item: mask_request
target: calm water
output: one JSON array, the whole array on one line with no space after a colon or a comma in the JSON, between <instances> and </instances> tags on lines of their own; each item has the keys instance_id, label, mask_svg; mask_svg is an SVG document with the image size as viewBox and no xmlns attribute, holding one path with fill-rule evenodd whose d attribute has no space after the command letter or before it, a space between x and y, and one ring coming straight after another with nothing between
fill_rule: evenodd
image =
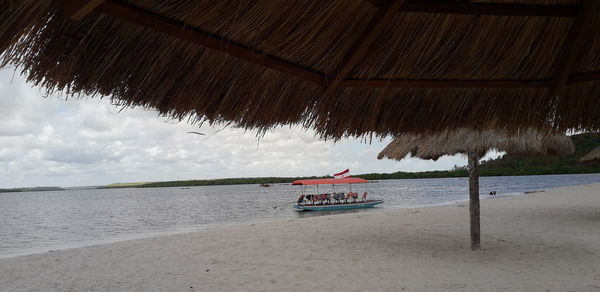
<instances>
[{"instance_id":1,"label":"calm water","mask_svg":"<svg viewBox=\"0 0 600 292\"><path fill-rule=\"evenodd\" d=\"M295 212L290 207L299 194L299 187L287 185L275 185L266 189L255 185L237 185L233 186L213 186L182 188L124 189L100 190L74 190L50 192L0 193L0 257L4 257L102 243L190 231L222 225L297 218L332 213L318 212ZM400 208L454 203L467 200L467 178L447 178L442 179L386 180L368 183L369 198L384 198L384 208ZM486 194L494 190L500 195L514 195L528 191L564 186L600 182L600 174L578 175L525 176L517 177L481 177L481 193ZM364 185L353 185L353 191L364 192ZM320 186L320 192L331 192L331 186ZM378 212L380 208L358 212ZM343 187L337 187L336 191L348 191Z\"/></svg>"}]
</instances>

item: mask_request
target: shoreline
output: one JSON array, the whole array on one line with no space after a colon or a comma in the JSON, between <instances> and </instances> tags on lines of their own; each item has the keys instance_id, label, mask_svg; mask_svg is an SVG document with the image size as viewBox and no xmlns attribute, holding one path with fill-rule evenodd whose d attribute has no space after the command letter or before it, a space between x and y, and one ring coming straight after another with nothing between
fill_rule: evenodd
<instances>
[{"instance_id":1,"label":"shoreline","mask_svg":"<svg viewBox=\"0 0 600 292\"><path fill-rule=\"evenodd\" d=\"M26 249L28 250L12 254L0 255L0 260L18 257L63 251L94 246L104 245L122 242L148 239L172 236L176 235L207 231L217 229L240 226L252 226L256 224L260 224L284 221L290 221L303 220L315 217L321 217L338 216L348 214L371 212L381 212L397 210L427 208L446 206L468 203L468 198L456 201L433 204L380 207L358 211L340 212L337 214L317 215L300 218L283 218L275 217L268 219L246 222L238 222L214 223L197 226L181 228L173 230L167 230L129 235L121 235L109 238L54 246ZM479 195L481 200L525 195L531 193L544 192L545 190L540 190L500 194L494 197L484 194Z\"/></svg>"},{"instance_id":2,"label":"shoreline","mask_svg":"<svg viewBox=\"0 0 600 292\"><path fill-rule=\"evenodd\" d=\"M291 291L314 290L353 291L444 290L467 291L495 290L562 291L569 290L600 291L600 237L596 235L600 222L600 183L548 189L543 192L516 196L505 196L482 201L482 251L470 251L468 225L468 204L410 208L388 209L377 212L361 212L230 226L195 232L141 239L0 259L0 285L10 291L78 291L101 290L136 291L195 291L286 290Z\"/></svg>"},{"instance_id":3,"label":"shoreline","mask_svg":"<svg viewBox=\"0 0 600 292\"><path fill-rule=\"evenodd\" d=\"M385 206L357 211L341 212L337 214L317 215L293 218L283 218L275 217L267 219L245 222L212 223L198 226L179 228L179 229L159 231L129 235L120 235L110 238L53 246L27 249L21 252L10 254L0 255L0 260L18 257L63 251L94 246L104 245L122 242L149 239L161 237L167 237L182 234L201 232L224 228L240 226L252 226L256 224L260 224L284 221L290 221L303 220L315 217L321 217L338 216L348 214L371 212L382 212L398 210L428 208L468 204L468 199L466 196L464 200L460 200L433 204L394 206ZM535 193L544 192L547 190L557 189L555 188L509 193L503 193L493 197L486 194L480 194L480 200L497 199L508 197L520 196ZM586 184L573 186L582 186Z\"/></svg>"}]
</instances>

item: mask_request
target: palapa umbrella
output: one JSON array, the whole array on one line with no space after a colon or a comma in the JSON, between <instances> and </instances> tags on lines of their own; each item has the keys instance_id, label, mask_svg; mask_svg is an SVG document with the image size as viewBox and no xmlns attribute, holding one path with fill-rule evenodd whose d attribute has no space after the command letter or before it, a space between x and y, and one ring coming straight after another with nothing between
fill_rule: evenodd
<instances>
[{"instance_id":1,"label":"palapa umbrella","mask_svg":"<svg viewBox=\"0 0 600 292\"><path fill-rule=\"evenodd\" d=\"M555 130L600 130L600 0L355 0L252 0L248 1L168 0L0 0L0 67L16 66L34 83L49 91L108 96L117 104L157 108L161 114L180 119L191 117L193 121L222 122L262 131L281 125L297 124L316 129L321 136L335 138L373 134L381 136L457 129L461 127L515 131L552 125Z\"/></svg>"},{"instance_id":2,"label":"palapa umbrella","mask_svg":"<svg viewBox=\"0 0 600 292\"><path fill-rule=\"evenodd\" d=\"M596 160L600 161L600 147L594 149L582 157L581 157L579 161L582 162L588 162Z\"/></svg>"},{"instance_id":3,"label":"palapa umbrella","mask_svg":"<svg viewBox=\"0 0 600 292\"><path fill-rule=\"evenodd\" d=\"M522 132L509 135L491 131L476 131L469 129L460 129L455 131L439 133L434 135L402 135L397 137L379 153L378 159L387 158L399 160L409 156L436 160L440 157L445 155L466 154L468 161L470 207L471 249L480 249L479 193L479 182L477 169L479 160L490 150L494 149L512 154L535 153L557 155L569 154L574 152L574 146L569 136L558 134L550 135L530 129Z\"/></svg>"}]
</instances>

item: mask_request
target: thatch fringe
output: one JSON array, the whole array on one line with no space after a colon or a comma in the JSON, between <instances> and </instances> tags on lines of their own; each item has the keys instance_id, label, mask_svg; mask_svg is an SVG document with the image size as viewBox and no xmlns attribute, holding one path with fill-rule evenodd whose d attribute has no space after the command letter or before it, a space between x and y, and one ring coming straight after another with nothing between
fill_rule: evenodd
<instances>
[{"instance_id":1,"label":"thatch fringe","mask_svg":"<svg viewBox=\"0 0 600 292\"><path fill-rule=\"evenodd\" d=\"M323 88L319 85L122 21L94 12L76 23L61 14L55 0L0 0L0 66L18 66L30 81L51 92L62 91L71 94L110 96L115 103L125 106L141 106L155 108L162 114L174 118L213 123L232 122L242 127L262 132L276 126L298 124L314 128L324 137L338 138L346 136L379 135L444 131L463 127L517 132L524 129L550 126L556 130L600 130L600 82L570 84L562 97L549 96L546 88L481 89L357 88L339 88L328 96L323 96ZM564 18L484 16L411 13L400 13L368 54L351 72L348 78L473 79L549 79L572 19ZM175 1L132 0L125 2L226 38L268 54L325 74L334 73L357 37L355 32L367 23L376 10L368 1ZM574 72L600 72L600 29L583 46ZM572 4L580 1L513 1L518 3L547 4Z\"/></svg>"},{"instance_id":2,"label":"thatch fringe","mask_svg":"<svg viewBox=\"0 0 600 292\"><path fill-rule=\"evenodd\" d=\"M581 157L579 161L584 162L588 162L596 160L600 161L600 147L594 149L582 157Z\"/></svg>"},{"instance_id":3,"label":"thatch fringe","mask_svg":"<svg viewBox=\"0 0 600 292\"><path fill-rule=\"evenodd\" d=\"M513 154L529 154L533 153L555 155L565 155L574 153L574 145L570 137L563 134L554 134L546 132L541 132L530 129L518 133L512 134L490 131L478 131L463 128L458 130L430 135L402 135L397 137L379 153L378 159L387 158L399 160L410 155L419 158L436 160L443 155L470 154L479 158L483 157L488 151L493 150L501 151Z\"/></svg>"}]
</instances>

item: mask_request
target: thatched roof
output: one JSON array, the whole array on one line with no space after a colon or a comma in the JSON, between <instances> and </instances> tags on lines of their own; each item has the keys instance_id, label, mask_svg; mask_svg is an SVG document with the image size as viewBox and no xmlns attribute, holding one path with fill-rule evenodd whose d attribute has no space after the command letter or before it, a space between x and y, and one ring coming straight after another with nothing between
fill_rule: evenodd
<instances>
[{"instance_id":1,"label":"thatched roof","mask_svg":"<svg viewBox=\"0 0 600 292\"><path fill-rule=\"evenodd\" d=\"M481 158L489 151L493 149L513 154L525 154L534 153L556 155L566 155L574 152L574 145L569 136L561 134L555 134L551 135L531 129L510 135L489 131L475 131L468 129L459 129L459 130L432 135L402 135L396 138L378 154L378 159L387 158L400 160L409 155L420 158L437 160L440 156L472 153Z\"/></svg>"},{"instance_id":2,"label":"thatched roof","mask_svg":"<svg viewBox=\"0 0 600 292\"><path fill-rule=\"evenodd\" d=\"M587 162L591 161L596 160L600 161L600 147L594 149L582 157L581 157L579 161L583 162Z\"/></svg>"},{"instance_id":3,"label":"thatched roof","mask_svg":"<svg viewBox=\"0 0 600 292\"><path fill-rule=\"evenodd\" d=\"M346 135L418 133L466 127L484 129L514 130L550 125L558 130L573 129L600 130L600 6L596 0L485 0L456 2L437 0L362 1L264 0L233 1L149 0L0 0L0 67L16 65L26 74L30 82L40 85L51 92L59 90L75 94L93 94L110 97L119 104L151 107L170 117L212 122L232 122L246 128L265 130L278 125L298 124L314 128L324 136L337 138Z\"/></svg>"}]
</instances>

